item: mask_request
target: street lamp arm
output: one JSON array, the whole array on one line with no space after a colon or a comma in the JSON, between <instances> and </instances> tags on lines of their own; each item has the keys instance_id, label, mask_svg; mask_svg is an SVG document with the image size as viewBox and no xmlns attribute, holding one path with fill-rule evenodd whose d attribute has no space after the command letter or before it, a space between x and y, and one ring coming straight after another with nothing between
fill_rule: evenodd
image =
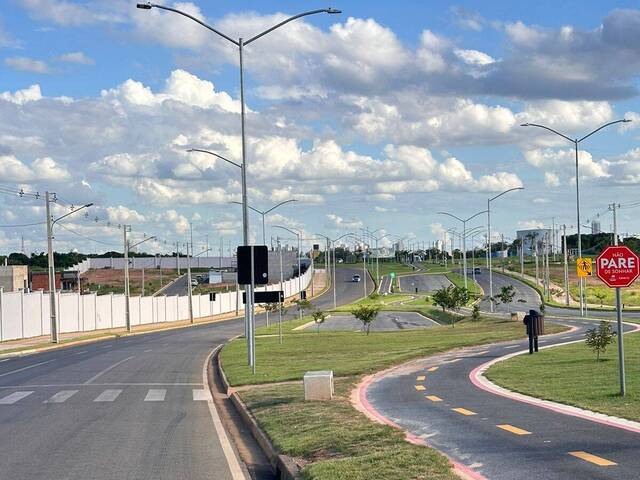
<instances>
[{"instance_id":1,"label":"street lamp arm","mask_svg":"<svg viewBox=\"0 0 640 480\"><path fill-rule=\"evenodd\" d=\"M296 199L288 199L290 200L286 200L277 204L264 212L264 214L267 214L274 210L280 206L285 204L299 201Z\"/></svg>"},{"instance_id":2,"label":"street lamp arm","mask_svg":"<svg viewBox=\"0 0 640 480\"><path fill-rule=\"evenodd\" d=\"M262 37L282 26L292 21L302 17L321 13L336 14L341 13L341 11L330 8L325 9L319 9L306 12L295 15L285 20L258 34L243 42L243 45L247 45L258 39Z\"/></svg>"},{"instance_id":3,"label":"street lamp arm","mask_svg":"<svg viewBox=\"0 0 640 480\"><path fill-rule=\"evenodd\" d=\"M68 213L57 218L52 221L52 226L57 222L62 219L71 215L83 209L93 206L93 203L89 203L82 206Z\"/></svg>"},{"instance_id":4,"label":"street lamp arm","mask_svg":"<svg viewBox=\"0 0 640 480\"><path fill-rule=\"evenodd\" d=\"M489 203L490 202L498 198L503 195L512 191L518 190L522 190L525 188L523 187L516 187L507 190L489 199Z\"/></svg>"},{"instance_id":5,"label":"street lamp arm","mask_svg":"<svg viewBox=\"0 0 640 480\"><path fill-rule=\"evenodd\" d=\"M214 152L208 151L209 150L197 149L188 149L187 152L196 152L205 153L216 157L237 167L241 169L243 168L242 165L226 158Z\"/></svg>"},{"instance_id":6,"label":"street lamp arm","mask_svg":"<svg viewBox=\"0 0 640 480\"><path fill-rule=\"evenodd\" d=\"M483 210L483 211L478 212L465 220L464 221L465 223L482 214L487 213L487 210Z\"/></svg>"},{"instance_id":7,"label":"street lamp arm","mask_svg":"<svg viewBox=\"0 0 640 480\"><path fill-rule=\"evenodd\" d=\"M577 139L577 144L581 142L592 135L605 128L611 125L613 125L619 123L627 123L633 121L629 119L618 119L620 120L613 121L605 124L588 134L578 140Z\"/></svg>"},{"instance_id":8,"label":"street lamp arm","mask_svg":"<svg viewBox=\"0 0 640 480\"><path fill-rule=\"evenodd\" d=\"M438 214L445 215L449 216L455 219L456 219L461 222L465 222L466 221L452 214L445 212L437 212Z\"/></svg>"},{"instance_id":9,"label":"street lamp arm","mask_svg":"<svg viewBox=\"0 0 640 480\"><path fill-rule=\"evenodd\" d=\"M263 212L249 205L246 207L262 215L267 213L268 212ZM228 203L233 204L237 204L242 206L244 204L241 202L235 201L231 201Z\"/></svg>"},{"instance_id":10,"label":"street lamp arm","mask_svg":"<svg viewBox=\"0 0 640 480\"><path fill-rule=\"evenodd\" d=\"M526 127L531 126L545 129L554 133L564 138L573 143L577 141L549 127L543 125L531 123L525 123L520 125Z\"/></svg>"},{"instance_id":11,"label":"street lamp arm","mask_svg":"<svg viewBox=\"0 0 640 480\"><path fill-rule=\"evenodd\" d=\"M301 234L301 233L280 225L275 225L272 227L283 229L289 232L298 236L298 238Z\"/></svg>"},{"instance_id":12,"label":"street lamp arm","mask_svg":"<svg viewBox=\"0 0 640 480\"><path fill-rule=\"evenodd\" d=\"M207 252L212 250L212 248L209 248L195 255L193 255L194 258L199 256Z\"/></svg>"},{"instance_id":13,"label":"street lamp arm","mask_svg":"<svg viewBox=\"0 0 640 480\"><path fill-rule=\"evenodd\" d=\"M181 10L165 6L148 2L146 3L138 3L137 8L141 9L148 10L152 8L156 8L173 12L188 18L194 21L199 24L229 41L239 47L239 42L235 40L221 32L217 30L213 27L199 19Z\"/></svg>"},{"instance_id":14,"label":"street lamp arm","mask_svg":"<svg viewBox=\"0 0 640 480\"><path fill-rule=\"evenodd\" d=\"M154 236L150 236L152 237L148 237L134 244L128 246L129 250L145 242L157 238Z\"/></svg>"}]
</instances>

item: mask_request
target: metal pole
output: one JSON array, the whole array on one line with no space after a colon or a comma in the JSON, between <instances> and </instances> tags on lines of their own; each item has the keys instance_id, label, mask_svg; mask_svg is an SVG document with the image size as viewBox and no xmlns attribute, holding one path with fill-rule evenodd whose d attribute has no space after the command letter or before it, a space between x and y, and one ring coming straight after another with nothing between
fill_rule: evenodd
<instances>
[{"instance_id":1,"label":"metal pole","mask_svg":"<svg viewBox=\"0 0 640 480\"><path fill-rule=\"evenodd\" d=\"M302 289L301 276L302 278L301 269L301 243L300 234L296 233L298 246L298 250L297 254L298 260L298 273L299 295L299 299L302 299ZM301 320L302 316L302 309L299 309L299 317Z\"/></svg>"},{"instance_id":2,"label":"metal pole","mask_svg":"<svg viewBox=\"0 0 640 480\"><path fill-rule=\"evenodd\" d=\"M362 298L366 298L367 294L366 281L367 277L366 260L366 252L364 249L364 243L363 245L363 275L364 297Z\"/></svg>"},{"instance_id":3,"label":"metal pole","mask_svg":"<svg viewBox=\"0 0 640 480\"><path fill-rule=\"evenodd\" d=\"M191 265L191 258L189 255L189 242L186 246L187 248L187 272L188 294L188 299L189 317L190 323L194 323L193 313L192 294L192 288ZM191 255L193 255L193 243L191 246Z\"/></svg>"},{"instance_id":4,"label":"metal pole","mask_svg":"<svg viewBox=\"0 0 640 480\"><path fill-rule=\"evenodd\" d=\"M250 359L250 364L254 375L256 372L255 341L255 325L253 321L255 319L251 315L249 325L250 351L251 354ZM251 294L253 298L253 296L255 281L255 275L254 252L254 248L255 247L251 246ZM247 297L247 303L248 301L248 295Z\"/></svg>"},{"instance_id":5,"label":"metal pole","mask_svg":"<svg viewBox=\"0 0 640 480\"><path fill-rule=\"evenodd\" d=\"M59 338L57 321L55 295L55 275L54 256L52 242L53 237L52 230L53 227L50 209L50 196L49 192L45 192L46 204L47 228L48 261L49 298L50 306L51 334L51 339L52 343L59 343Z\"/></svg>"},{"instance_id":6,"label":"metal pole","mask_svg":"<svg viewBox=\"0 0 640 480\"><path fill-rule=\"evenodd\" d=\"M283 291L283 266L282 251L282 247L278 236L277 241L279 253L280 277L280 291ZM278 330L279 342L281 345L283 340L282 335L282 305L283 307L282 301L280 301L279 310L279 317Z\"/></svg>"},{"instance_id":7,"label":"metal pole","mask_svg":"<svg viewBox=\"0 0 640 480\"><path fill-rule=\"evenodd\" d=\"M336 248L335 246L335 242L332 242L333 246L333 293L334 309L337 308L336 287L336 259L335 252Z\"/></svg>"},{"instance_id":8,"label":"metal pole","mask_svg":"<svg viewBox=\"0 0 640 480\"><path fill-rule=\"evenodd\" d=\"M579 183L579 162L578 143L578 139L574 140L575 152L575 159L576 181L576 204L577 226L578 248L578 257L582 258L581 235L580 206ZM579 281L580 309L581 311L581 316L584 316L584 301L583 282L581 278Z\"/></svg>"},{"instance_id":9,"label":"metal pole","mask_svg":"<svg viewBox=\"0 0 640 480\"><path fill-rule=\"evenodd\" d=\"M566 224L563 224L562 229L563 227L563 244L564 276L565 298L565 303L568 307L570 303L569 286L568 258L567 244L566 233Z\"/></svg>"},{"instance_id":10,"label":"metal pole","mask_svg":"<svg viewBox=\"0 0 640 480\"><path fill-rule=\"evenodd\" d=\"M266 239L265 220L265 212L261 213L262 217L262 233L263 245L266 245Z\"/></svg>"},{"instance_id":11,"label":"metal pole","mask_svg":"<svg viewBox=\"0 0 640 480\"><path fill-rule=\"evenodd\" d=\"M463 256L463 264L464 284L464 288L467 289L467 265L466 244L466 221L463 221L463 236L462 240Z\"/></svg>"},{"instance_id":12,"label":"metal pole","mask_svg":"<svg viewBox=\"0 0 640 480\"><path fill-rule=\"evenodd\" d=\"M124 253L124 265L125 287L125 318L126 328L128 332L131 332L130 310L129 293L129 264L128 259L129 243L127 238L128 226L123 224L123 237L124 245L123 243Z\"/></svg>"},{"instance_id":13,"label":"metal pole","mask_svg":"<svg viewBox=\"0 0 640 480\"><path fill-rule=\"evenodd\" d=\"M622 313L621 290L618 286L615 293L616 301L616 313L618 337L618 351L619 369L620 391L620 396L625 396L626 390L625 370L624 359L624 347L623 332ZM613 215L614 237L614 245L618 246L617 219L617 213L616 209L617 205L615 203L612 205Z\"/></svg>"},{"instance_id":14,"label":"metal pole","mask_svg":"<svg viewBox=\"0 0 640 480\"><path fill-rule=\"evenodd\" d=\"M487 226L487 235L488 240L487 255L487 261L489 273L489 299L493 298L492 268L491 249L491 227L490 204L490 198L487 201L487 217L488 221ZM494 302L490 300L490 312L494 312Z\"/></svg>"}]
</instances>

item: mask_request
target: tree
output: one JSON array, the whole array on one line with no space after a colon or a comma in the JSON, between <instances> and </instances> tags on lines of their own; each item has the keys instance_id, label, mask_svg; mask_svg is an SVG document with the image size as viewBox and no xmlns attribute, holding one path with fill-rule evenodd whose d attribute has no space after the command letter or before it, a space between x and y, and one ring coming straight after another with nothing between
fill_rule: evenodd
<instances>
[{"instance_id":1,"label":"tree","mask_svg":"<svg viewBox=\"0 0 640 480\"><path fill-rule=\"evenodd\" d=\"M444 287L434 291L431 297L433 304L442 308L443 312L448 308L452 308L452 292L454 287L451 285Z\"/></svg>"},{"instance_id":2,"label":"tree","mask_svg":"<svg viewBox=\"0 0 640 480\"><path fill-rule=\"evenodd\" d=\"M598 328L594 328L587 330L585 334L586 338L585 344L593 351L595 352L597 357L596 360L598 363L600 354L606 352L608 345L614 342L614 334L609 323L602 320Z\"/></svg>"},{"instance_id":3,"label":"tree","mask_svg":"<svg viewBox=\"0 0 640 480\"><path fill-rule=\"evenodd\" d=\"M471 296L469 290L463 287L454 286L452 291L451 300L451 308L458 310L469 303Z\"/></svg>"},{"instance_id":4,"label":"tree","mask_svg":"<svg viewBox=\"0 0 640 480\"><path fill-rule=\"evenodd\" d=\"M380 307L376 305L361 305L350 312L354 317L362 322L363 328L368 336L371 325L375 320L379 312Z\"/></svg>"},{"instance_id":5,"label":"tree","mask_svg":"<svg viewBox=\"0 0 640 480\"><path fill-rule=\"evenodd\" d=\"M477 304L475 304L472 309L472 321L479 321L480 319L480 312L479 305Z\"/></svg>"},{"instance_id":6,"label":"tree","mask_svg":"<svg viewBox=\"0 0 640 480\"><path fill-rule=\"evenodd\" d=\"M327 316L328 315L324 312L319 310L312 313L312 317L317 326L317 332L319 335L320 331L320 325L326 320Z\"/></svg>"},{"instance_id":7,"label":"tree","mask_svg":"<svg viewBox=\"0 0 640 480\"><path fill-rule=\"evenodd\" d=\"M297 306L299 311L301 312L301 316L304 316L304 310L308 310L312 308L312 306L313 306L309 300L305 299L299 299L294 302Z\"/></svg>"},{"instance_id":8,"label":"tree","mask_svg":"<svg viewBox=\"0 0 640 480\"><path fill-rule=\"evenodd\" d=\"M263 306L266 313L266 324L268 328L270 324L269 319L269 314L272 312L277 312L279 309L280 304L278 303L268 303Z\"/></svg>"},{"instance_id":9,"label":"tree","mask_svg":"<svg viewBox=\"0 0 640 480\"><path fill-rule=\"evenodd\" d=\"M594 295L600 302L601 307L603 306L603 302L606 297L607 296L605 292L601 290L597 290Z\"/></svg>"},{"instance_id":10,"label":"tree","mask_svg":"<svg viewBox=\"0 0 640 480\"><path fill-rule=\"evenodd\" d=\"M497 296L499 302L507 305L510 313L510 306L515 296L515 289L513 285L509 285L501 287L500 291Z\"/></svg>"}]
</instances>

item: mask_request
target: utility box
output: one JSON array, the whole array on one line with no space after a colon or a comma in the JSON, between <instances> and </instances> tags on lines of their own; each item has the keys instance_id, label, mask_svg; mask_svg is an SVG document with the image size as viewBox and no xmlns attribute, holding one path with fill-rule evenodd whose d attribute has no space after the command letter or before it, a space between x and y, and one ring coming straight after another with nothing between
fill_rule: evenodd
<instances>
[{"instance_id":1,"label":"utility box","mask_svg":"<svg viewBox=\"0 0 640 480\"><path fill-rule=\"evenodd\" d=\"M333 371L311 371L304 374L304 383L305 401L330 400L333 398L334 390Z\"/></svg>"}]
</instances>

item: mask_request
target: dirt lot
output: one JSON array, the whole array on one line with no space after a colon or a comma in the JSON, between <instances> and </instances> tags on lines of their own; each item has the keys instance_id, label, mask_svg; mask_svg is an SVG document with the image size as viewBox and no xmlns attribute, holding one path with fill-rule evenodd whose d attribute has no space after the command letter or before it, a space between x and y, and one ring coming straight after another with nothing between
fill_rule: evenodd
<instances>
[{"instance_id":1,"label":"dirt lot","mask_svg":"<svg viewBox=\"0 0 640 480\"><path fill-rule=\"evenodd\" d=\"M120 293L124 293L124 270L112 269L99 269L97 270L90 270L81 275L81 280L83 292L96 292L99 294ZM178 276L177 270L171 269L144 269L144 295L151 295ZM130 291L131 295L140 295L142 292L142 269L129 269L130 283Z\"/></svg>"}]
</instances>

